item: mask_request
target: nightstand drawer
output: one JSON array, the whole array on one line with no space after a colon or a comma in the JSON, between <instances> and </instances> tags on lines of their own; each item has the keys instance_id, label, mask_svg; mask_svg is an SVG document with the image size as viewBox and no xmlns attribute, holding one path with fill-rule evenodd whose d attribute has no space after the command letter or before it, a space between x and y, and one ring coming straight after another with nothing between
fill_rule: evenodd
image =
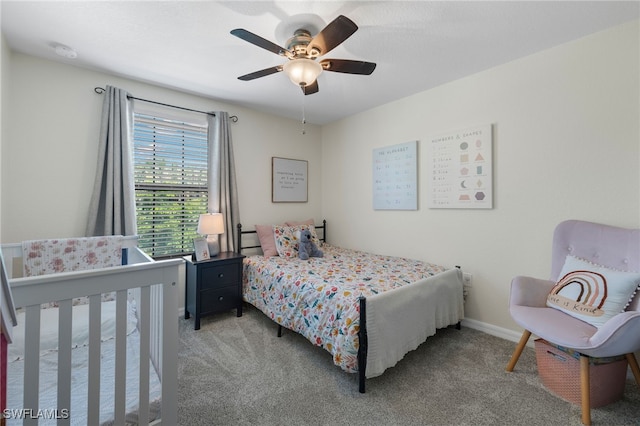
<instances>
[{"instance_id":1,"label":"nightstand drawer","mask_svg":"<svg viewBox=\"0 0 640 426\"><path fill-rule=\"evenodd\" d=\"M202 274L201 289L203 290L215 288L220 288L235 284L239 281L239 269L237 264L229 264L202 269Z\"/></svg>"},{"instance_id":2,"label":"nightstand drawer","mask_svg":"<svg viewBox=\"0 0 640 426\"><path fill-rule=\"evenodd\" d=\"M206 314L212 312L218 312L232 309L237 307L239 298L237 286L234 285L218 289L203 291L201 294L200 299L202 314Z\"/></svg>"}]
</instances>

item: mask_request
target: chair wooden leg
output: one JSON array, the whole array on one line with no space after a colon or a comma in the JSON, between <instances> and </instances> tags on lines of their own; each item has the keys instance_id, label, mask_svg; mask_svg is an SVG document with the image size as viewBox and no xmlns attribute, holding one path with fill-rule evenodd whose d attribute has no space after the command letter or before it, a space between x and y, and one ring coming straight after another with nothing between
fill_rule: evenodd
<instances>
[{"instance_id":1,"label":"chair wooden leg","mask_svg":"<svg viewBox=\"0 0 640 426\"><path fill-rule=\"evenodd\" d=\"M637 384L640 386L640 368L637 360L634 353L627 353L626 356L629 365L635 378Z\"/></svg>"},{"instance_id":2,"label":"chair wooden leg","mask_svg":"<svg viewBox=\"0 0 640 426\"><path fill-rule=\"evenodd\" d=\"M589 357L581 354L580 361L581 391L582 415L582 422L584 425L591 426L590 403L590 390Z\"/></svg>"},{"instance_id":3,"label":"chair wooden leg","mask_svg":"<svg viewBox=\"0 0 640 426\"><path fill-rule=\"evenodd\" d=\"M506 368L506 372L512 372L519 358L531 335L531 332L525 329L520 340Z\"/></svg>"}]
</instances>

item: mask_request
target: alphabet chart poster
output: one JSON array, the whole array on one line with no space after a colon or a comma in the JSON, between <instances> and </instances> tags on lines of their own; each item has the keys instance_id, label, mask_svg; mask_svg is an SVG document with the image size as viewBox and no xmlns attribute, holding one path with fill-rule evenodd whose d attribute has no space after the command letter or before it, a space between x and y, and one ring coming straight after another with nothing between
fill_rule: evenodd
<instances>
[{"instance_id":1,"label":"alphabet chart poster","mask_svg":"<svg viewBox=\"0 0 640 426\"><path fill-rule=\"evenodd\" d=\"M429 146L428 165L428 197L427 204L429 208L459 208L492 209L492 128L490 124L434 136L428 139Z\"/></svg>"},{"instance_id":2,"label":"alphabet chart poster","mask_svg":"<svg viewBox=\"0 0 640 426\"><path fill-rule=\"evenodd\" d=\"M417 210L417 140L407 143L395 145L373 150L373 209L378 210Z\"/></svg>"}]
</instances>

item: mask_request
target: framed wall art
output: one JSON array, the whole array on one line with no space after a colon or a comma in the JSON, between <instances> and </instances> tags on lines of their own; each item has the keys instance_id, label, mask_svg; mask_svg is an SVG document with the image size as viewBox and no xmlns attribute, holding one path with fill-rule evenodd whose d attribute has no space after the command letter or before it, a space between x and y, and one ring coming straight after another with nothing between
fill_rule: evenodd
<instances>
[{"instance_id":1,"label":"framed wall art","mask_svg":"<svg viewBox=\"0 0 640 426\"><path fill-rule=\"evenodd\" d=\"M308 162L305 160L299 160L276 157L272 157L272 202L308 202Z\"/></svg>"}]
</instances>

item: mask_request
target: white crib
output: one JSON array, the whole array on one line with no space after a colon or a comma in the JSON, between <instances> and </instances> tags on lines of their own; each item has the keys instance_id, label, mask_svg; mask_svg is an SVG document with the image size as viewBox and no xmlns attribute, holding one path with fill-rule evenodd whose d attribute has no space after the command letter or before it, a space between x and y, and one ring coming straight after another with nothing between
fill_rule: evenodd
<instances>
[{"instance_id":1,"label":"white crib","mask_svg":"<svg viewBox=\"0 0 640 426\"><path fill-rule=\"evenodd\" d=\"M26 277L21 277L23 251L22 244L2 245L3 280L8 280L15 307L24 310L24 358L20 368L23 372L21 406L6 406L10 419L19 419L26 425L37 424L41 421L55 419L57 425L88 424L158 424L177 425L177 353L178 331L178 281L183 259L154 261L137 247L137 237L126 237L122 240L127 265ZM56 302L57 334L55 354L54 407L42 406L41 359L41 316L44 311L41 305ZM86 325L87 343L81 349L88 362L83 408L86 412L69 411L77 397L75 353L72 361L78 324L77 306L73 306L73 298L88 297ZM106 343L103 339L106 305L102 300L102 294L115 293L115 301L109 307L115 311L113 336ZM113 352L113 384L100 383L104 373L100 368L105 349ZM138 376L132 379L128 364L133 357L139 365ZM158 385L160 396L155 402L158 407L153 411L153 379ZM127 394L131 395L132 381L138 389L133 410ZM132 305L135 310L135 330L131 331L129 321ZM101 397L105 402L105 386L111 394L107 399L112 406L101 406ZM9 388L8 397L17 390ZM110 413L105 421L105 412Z\"/></svg>"}]
</instances>

